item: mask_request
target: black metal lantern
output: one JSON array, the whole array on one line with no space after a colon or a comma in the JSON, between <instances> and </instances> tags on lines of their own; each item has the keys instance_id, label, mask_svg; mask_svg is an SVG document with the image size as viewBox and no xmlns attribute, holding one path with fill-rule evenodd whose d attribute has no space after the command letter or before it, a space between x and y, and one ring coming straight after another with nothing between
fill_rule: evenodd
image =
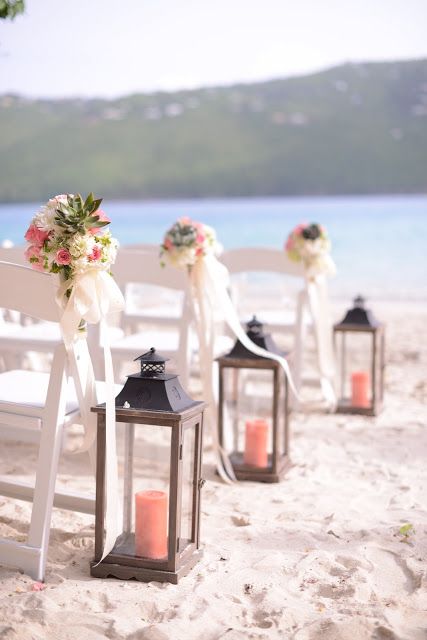
<instances>
[{"instance_id":1,"label":"black metal lantern","mask_svg":"<svg viewBox=\"0 0 427 640\"><path fill-rule=\"evenodd\" d=\"M116 423L125 423L121 435L122 448L119 452L119 502L121 506L122 530L113 549L101 562L104 537L105 503L105 404L91 409L98 414L97 441L95 558L91 565L91 576L108 577L177 583L201 557L200 542L200 490L204 482L201 478L202 436L203 413L206 403L193 401L183 389L176 374L168 374L165 370L166 359L153 349L138 358L141 363L141 372L129 376L122 390L116 398Z\"/></svg>"},{"instance_id":2,"label":"black metal lantern","mask_svg":"<svg viewBox=\"0 0 427 640\"><path fill-rule=\"evenodd\" d=\"M229 353L217 359L219 367L219 398L218 421L220 446L228 452L235 475L240 480L254 480L266 482L278 482L290 463L289 454L289 418L288 381L282 367L277 361L255 355L238 340ZM264 333L263 325L254 317L247 325L247 336L258 346L278 355L285 356L278 348L270 335Z\"/></svg>"},{"instance_id":3,"label":"black metal lantern","mask_svg":"<svg viewBox=\"0 0 427 640\"><path fill-rule=\"evenodd\" d=\"M338 401L337 412L367 415L375 415L381 410L384 392L385 344L384 325L376 320L371 311L365 308L365 301L363 297L359 296L354 299L354 307L348 311L342 321L334 325L334 339L337 356L338 388Z\"/></svg>"}]
</instances>

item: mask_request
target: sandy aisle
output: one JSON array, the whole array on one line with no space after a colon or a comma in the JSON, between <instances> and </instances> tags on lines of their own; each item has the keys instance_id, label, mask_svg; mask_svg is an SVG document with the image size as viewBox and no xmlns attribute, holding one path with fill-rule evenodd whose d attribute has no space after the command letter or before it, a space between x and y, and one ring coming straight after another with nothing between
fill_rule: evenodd
<instances>
[{"instance_id":1,"label":"sandy aisle","mask_svg":"<svg viewBox=\"0 0 427 640\"><path fill-rule=\"evenodd\" d=\"M202 511L203 560L178 586L90 579L87 566L93 554L93 518L55 510L45 591L33 592L31 578L0 567L0 638L26 640L116 639L185 640L243 639L348 640L421 640L427 638L427 509L426 423L427 361L427 311L413 305L382 305L376 307L377 316L388 319L388 356L386 408L377 419L300 413L293 418L292 458L294 465L284 482L278 485L243 483L230 487L217 482L207 456ZM22 535L29 505L0 498L0 535ZM15 470L24 475L35 459L31 447L1 447L0 472ZM92 483L82 456L67 455L62 466L66 479L80 473L83 487ZM404 543L397 530L409 521L416 531Z\"/></svg>"}]
</instances>

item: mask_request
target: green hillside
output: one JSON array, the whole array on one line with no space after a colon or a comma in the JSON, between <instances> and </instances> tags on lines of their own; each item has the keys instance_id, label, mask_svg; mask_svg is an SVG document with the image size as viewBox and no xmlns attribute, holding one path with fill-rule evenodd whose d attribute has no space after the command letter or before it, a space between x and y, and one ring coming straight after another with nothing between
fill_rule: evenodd
<instances>
[{"instance_id":1,"label":"green hillside","mask_svg":"<svg viewBox=\"0 0 427 640\"><path fill-rule=\"evenodd\" d=\"M95 192L107 197L124 198L187 197L315 194L406 193L427 191L427 60L391 63L349 64L312 75L253 84L178 92L134 95L114 100L31 100L16 96L0 96L0 202L44 199L54 193L70 191Z\"/></svg>"}]
</instances>

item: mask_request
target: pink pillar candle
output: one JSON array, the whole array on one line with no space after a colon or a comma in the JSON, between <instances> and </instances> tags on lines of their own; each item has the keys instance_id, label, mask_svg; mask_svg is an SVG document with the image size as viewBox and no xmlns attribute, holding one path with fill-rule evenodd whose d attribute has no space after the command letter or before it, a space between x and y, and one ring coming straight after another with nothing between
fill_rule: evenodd
<instances>
[{"instance_id":1,"label":"pink pillar candle","mask_svg":"<svg viewBox=\"0 0 427 640\"><path fill-rule=\"evenodd\" d=\"M167 534L167 496L165 492L152 490L148 490L139 492L135 494L135 554L146 558L155 559L160 559L164 558L168 555Z\"/></svg>"},{"instance_id":2,"label":"pink pillar candle","mask_svg":"<svg viewBox=\"0 0 427 640\"><path fill-rule=\"evenodd\" d=\"M263 468L268 467L267 439L268 435L268 425L266 420L246 421L245 438L244 463L253 466Z\"/></svg>"},{"instance_id":3,"label":"pink pillar candle","mask_svg":"<svg viewBox=\"0 0 427 640\"><path fill-rule=\"evenodd\" d=\"M365 371L356 371L351 374L351 387L352 391L351 402L352 406L356 407L365 408L369 407L370 404L369 399L369 373Z\"/></svg>"}]
</instances>

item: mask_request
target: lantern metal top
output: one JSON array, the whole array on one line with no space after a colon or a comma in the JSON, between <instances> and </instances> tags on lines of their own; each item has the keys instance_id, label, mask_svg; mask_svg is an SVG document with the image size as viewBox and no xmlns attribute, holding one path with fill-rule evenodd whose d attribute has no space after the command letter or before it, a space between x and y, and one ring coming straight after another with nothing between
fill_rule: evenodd
<instances>
[{"instance_id":1,"label":"lantern metal top","mask_svg":"<svg viewBox=\"0 0 427 640\"><path fill-rule=\"evenodd\" d=\"M353 307L347 311L345 316L340 323L335 324L336 329L356 328L359 329L370 329L374 330L380 327L382 323L378 322L370 310L365 308L365 299L359 294L353 301Z\"/></svg>"},{"instance_id":2,"label":"lantern metal top","mask_svg":"<svg viewBox=\"0 0 427 640\"><path fill-rule=\"evenodd\" d=\"M165 374L165 364L169 359L165 357L158 353L154 347L151 347L149 351L141 355L134 359L134 361L140 361L141 367L141 377L158 377Z\"/></svg>"},{"instance_id":3,"label":"lantern metal top","mask_svg":"<svg viewBox=\"0 0 427 640\"><path fill-rule=\"evenodd\" d=\"M141 371L128 376L125 385L115 399L116 411L121 415L127 412L132 415L140 413L145 415L151 412L172 413L175 418L190 409L198 407L201 411L205 403L194 401L183 388L176 373L165 373L165 363L168 359L160 354L152 347L149 351L134 359L141 362ZM93 409L98 413L105 413L105 404L102 404Z\"/></svg>"},{"instance_id":4,"label":"lantern metal top","mask_svg":"<svg viewBox=\"0 0 427 640\"><path fill-rule=\"evenodd\" d=\"M283 353L278 347L270 334L265 334L263 323L258 320L255 315L246 325L248 338L257 346L277 355L283 355ZM250 352L238 339L230 352L221 357L227 359L244 359L259 360L263 357Z\"/></svg>"}]
</instances>

